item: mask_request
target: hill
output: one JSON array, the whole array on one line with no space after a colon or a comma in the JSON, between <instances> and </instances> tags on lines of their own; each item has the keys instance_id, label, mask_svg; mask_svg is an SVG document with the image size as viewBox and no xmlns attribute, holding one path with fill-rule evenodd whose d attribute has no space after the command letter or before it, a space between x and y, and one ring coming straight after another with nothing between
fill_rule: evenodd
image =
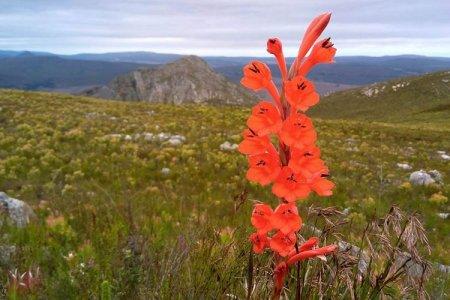
<instances>
[{"instance_id":1,"label":"hill","mask_svg":"<svg viewBox=\"0 0 450 300\"><path fill-rule=\"evenodd\" d=\"M195 56L187 56L175 61L153 69L143 68L133 71L128 74L118 76L106 86L98 87L82 92L82 94L94 97L110 99L133 101L162 102L179 104L188 102L199 103L246 104L250 104L256 101L256 96L246 90L242 87L230 82L223 76L213 71L204 60Z\"/></svg>"},{"instance_id":2,"label":"hill","mask_svg":"<svg viewBox=\"0 0 450 300\"><path fill-rule=\"evenodd\" d=\"M116 63L99 61L71 60L65 59L55 56L43 56L36 54L23 52L13 57L8 57L0 58L0 87L7 88L30 89L54 89L92 86L93 85L105 84L117 76L139 68L142 64L120 62Z\"/></svg>"},{"instance_id":3,"label":"hill","mask_svg":"<svg viewBox=\"0 0 450 300\"><path fill-rule=\"evenodd\" d=\"M341 119L364 120L391 123L404 123L419 126L433 126L450 128L450 71L427 74L422 76L402 78L365 87L334 93L322 99L320 104L311 110L311 114L317 117L331 119Z\"/></svg>"},{"instance_id":4,"label":"hill","mask_svg":"<svg viewBox=\"0 0 450 300\"><path fill-rule=\"evenodd\" d=\"M239 143L250 109L230 106L176 105L100 100L58 94L0 90L0 191L31 204L36 212L36 220L28 228L14 228L5 224L1 228L0 245L15 245L9 260L0 260L2 270L16 269L24 273L30 266L40 267L42 279L35 298L50 299L96 298L105 281L111 283L113 296L133 299L211 298L221 299L231 295L245 299L245 282L249 249L248 236L252 229L249 222L253 200L275 200L268 189L251 184L245 179L246 159L235 151L228 151L221 146L224 142ZM449 130L390 125L354 121L314 119L323 156L331 171L331 178L337 185L334 195L328 198L313 197L299 204L301 216L306 216L310 206L333 207L346 211L348 223L342 225L340 231L347 241L358 245L367 220L385 214L393 203L409 212L417 212L425 224L432 250L431 261L449 264L450 223L443 219L449 211L450 173L447 162L437 152L450 150ZM411 186L408 182L410 172L417 169L438 170L445 181L441 185ZM268 259L263 255L254 260L256 278L267 287L271 281ZM431 296L445 294L448 281L431 279L424 283ZM320 226L312 217L303 219L305 224ZM398 167L396 163L407 163L413 168L409 171ZM305 225L301 232L307 239L312 233ZM8 281L4 271L0 276L0 284ZM326 243L334 243L330 235Z\"/></svg>"}]
</instances>

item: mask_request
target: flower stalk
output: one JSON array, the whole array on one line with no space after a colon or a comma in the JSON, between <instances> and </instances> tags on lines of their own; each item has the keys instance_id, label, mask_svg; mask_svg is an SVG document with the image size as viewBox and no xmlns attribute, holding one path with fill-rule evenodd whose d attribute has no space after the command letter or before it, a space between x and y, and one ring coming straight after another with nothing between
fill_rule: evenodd
<instances>
[{"instance_id":1,"label":"flower stalk","mask_svg":"<svg viewBox=\"0 0 450 300\"><path fill-rule=\"evenodd\" d=\"M254 253L263 253L267 248L273 252L275 264L273 272L274 284L273 299L278 299L282 292L285 280L291 266L305 260L317 257L322 258L336 250L336 245L318 247L318 238L313 237L300 244L298 233L303 223L298 211L296 202L306 198L313 192L321 196L330 196L335 185L328 179L329 171L324 162L320 157L320 149L316 146L317 136L312 120L304 113L319 102L319 96L313 83L305 77L314 66L321 63L332 63L336 51L329 38L315 43L329 22L331 14L326 12L316 17L309 26L300 45L299 52L288 73L281 42L278 38L270 38L267 42L267 51L275 57L282 79L281 87L278 89L272 79L271 71L265 63L258 61L252 61L243 68L244 76L240 82L246 87L255 91L266 90L271 96L273 102L262 101L255 105L247 122L248 127L243 134L243 139L238 148L241 153L247 155L249 166L246 176L248 180L267 186L272 184L272 192L279 200L279 205L274 209L265 203L257 203L254 207L251 218L251 222L256 231L249 236ZM271 142L273 137L278 138L278 148ZM311 48L309 56L305 59L306 55Z\"/></svg>"}]
</instances>

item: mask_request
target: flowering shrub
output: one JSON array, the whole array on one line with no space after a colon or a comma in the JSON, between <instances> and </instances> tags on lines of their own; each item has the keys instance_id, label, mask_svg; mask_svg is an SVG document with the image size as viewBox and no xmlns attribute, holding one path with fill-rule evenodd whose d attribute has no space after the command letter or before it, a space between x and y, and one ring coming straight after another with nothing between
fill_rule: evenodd
<instances>
[{"instance_id":1,"label":"flowering shrub","mask_svg":"<svg viewBox=\"0 0 450 300\"><path fill-rule=\"evenodd\" d=\"M259 203L255 205L252 213L251 222L257 232L250 235L254 253L261 253L267 248L273 251L275 263L274 274L274 298L279 297L290 266L305 259L322 256L332 253L336 248L335 244L318 248L319 239L314 236L299 246L296 235L302 226L302 220L298 213L296 201L307 198L312 191L321 196L330 196L334 187L333 183L327 179L329 171L324 162L320 157L320 149L316 146L317 134L311 120L305 113L310 107L319 102L319 96L312 82L304 78L315 64L332 63L336 51L329 38L316 42L330 20L331 13L326 13L316 17L311 23L306 31L296 58L288 73L283 53L281 41L277 38L270 38L267 43L267 51L275 56L281 73L282 82L280 90L274 85L269 67L261 61L252 61L243 68L244 76L241 81L244 86L255 91L265 90L271 95L274 105L269 101L262 101L256 105L247 121L248 128L243 131L243 140L239 146L239 151L248 156L249 168L246 175L247 179L265 186L271 184L273 194L279 198L280 203L274 210L267 204ZM273 136L278 138L278 148L272 142ZM311 48L310 56L304 58Z\"/></svg>"}]
</instances>

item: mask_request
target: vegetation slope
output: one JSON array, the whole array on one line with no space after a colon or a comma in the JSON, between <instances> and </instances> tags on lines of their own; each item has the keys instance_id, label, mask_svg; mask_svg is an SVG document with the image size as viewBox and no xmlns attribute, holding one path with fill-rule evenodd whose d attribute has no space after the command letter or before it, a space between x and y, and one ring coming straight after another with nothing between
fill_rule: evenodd
<instances>
[{"instance_id":1,"label":"vegetation slope","mask_svg":"<svg viewBox=\"0 0 450 300\"><path fill-rule=\"evenodd\" d=\"M402 78L365 87L334 93L322 99L321 103L310 111L313 116L329 119L341 119L382 122L386 123L405 124L415 127L429 127L450 129L450 71L446 71L422 75L424 76Z\"/></svg>"},{"instance_id":2,"label":"vegetation slope","mask_svg":"<svg viewBox=\"0 0 450 300\"><path fill-rule=\"evenodd\" d=\"M6 271L17 267L23 273L31 267L41 267L42 284L35 293L38 298L61 299L99 298L101 284L107 281L111 285L114 297L123 298L193 299L208 298L245 297L245 283L249 246L247 237L251 230L249 220L253 199L275 200L268 189L251 184L245 179L246 163L244 156L234 151L222 151L219 146L226 141L238 143L249 109L238 107L128 103L44 93L0 90L0 191L31 204L37 213L37 218L28 228L15 228L3 222L0 238L0 245L15 245L17 250L9 262L1 262L0 284L6 285ZM436 214L450 211L447 199L450 192L448 161L444 161L436 152L450 150L449 131L439 120L434 127L415 127L387 125L355 121L325 120L314 118L319 137L319 144L337 187L333 196L328 198L313 197L299 204L303 217L309 206L334 206L348 211L349 225L342 230L346 241L358 243L366 221L375 215L384 215L393 203L410 212L418 212L426 227L432 247L430 261L449 264L450 224ZM408 163L415 169L436 169L444 175L444 184L417 188L408 183L409 171L398 168L396 163ZM183 135L186 139L180 146L164 141L146 139L144 133L164 133ZM255 268L262 269L257 278L270 280L270 272L264 271L264 255L255 259ZM445 290L439 280L426 283L436 285Z\"/></svg>"}]
</instances>

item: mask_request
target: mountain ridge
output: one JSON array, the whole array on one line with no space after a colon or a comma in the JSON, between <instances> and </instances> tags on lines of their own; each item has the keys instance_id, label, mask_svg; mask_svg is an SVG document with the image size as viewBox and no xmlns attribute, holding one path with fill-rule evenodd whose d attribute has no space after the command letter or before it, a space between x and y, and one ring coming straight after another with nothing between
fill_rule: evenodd
<instances>
[{"instance_id":1,"label":"mountain ridge","mask_svg":"<svg viewBox=\"0 0 450 300\"><path fill-rule=\"evenodd\" d=\"M179 104L188 102L199 103L217 103L248 105L256 101L256 96L243 88L231 82L222 75L216 73L202 58L195 56L187 56L175 61L152 69L144 68L140 68L123 75L118 76L105 86L89 89L80 93L82 95L108 99L131 101L159 102Z\"/></svg>"}]
</instances>

